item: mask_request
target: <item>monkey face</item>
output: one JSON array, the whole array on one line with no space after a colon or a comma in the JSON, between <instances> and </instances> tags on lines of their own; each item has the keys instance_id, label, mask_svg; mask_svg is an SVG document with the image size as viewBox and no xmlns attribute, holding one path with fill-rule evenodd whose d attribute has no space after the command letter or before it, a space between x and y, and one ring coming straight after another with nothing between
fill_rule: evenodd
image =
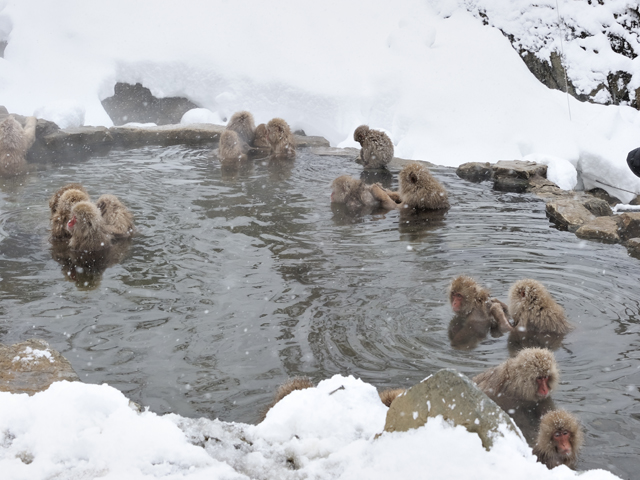
<instances>
[{"instance_id":1,"label":"monkey face","mask_svg":"<svg viewBox=\"0 0 640 480\"><path fill-rule=\"evenodd\" d=\"M566 457L572 455L571 434L567 429L559 429L554 432L552 439L556 452L561 455Z\"/></svg>"}]
</instances>

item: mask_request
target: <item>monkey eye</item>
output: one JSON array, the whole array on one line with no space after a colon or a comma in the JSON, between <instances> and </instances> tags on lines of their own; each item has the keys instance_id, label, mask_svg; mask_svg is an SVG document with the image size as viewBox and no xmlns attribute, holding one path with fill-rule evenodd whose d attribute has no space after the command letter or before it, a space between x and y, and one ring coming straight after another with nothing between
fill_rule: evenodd
<instances>
[{"instance_id":1,"label":"monkey eye","mask_svg":"<svg viewBox=\"0 0 640 480\"><path fill-rule=\"evenodd\" d=\"M560 437L562 434L562 432L558 431L557 430L554 434L554 437Z\"/></svg>"},{"instance_id":2,"label":"monkey eye","mask_svg":"<svg viewBox=\"0 0 640 480\"><path fill-rule=\"evenodd\" d=\"M541 376L537 377L537 380L545 380L549 378L548 376Z\"/></svg>"}]
</instances>

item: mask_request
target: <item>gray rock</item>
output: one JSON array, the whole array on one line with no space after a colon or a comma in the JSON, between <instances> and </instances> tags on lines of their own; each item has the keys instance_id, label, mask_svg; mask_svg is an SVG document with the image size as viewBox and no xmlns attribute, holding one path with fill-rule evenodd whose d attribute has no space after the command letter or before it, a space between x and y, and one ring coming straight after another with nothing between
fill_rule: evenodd
<instances>
[{"instance_id":1,"label":"gray rock","mask_svg":"<svg viewBox=\"0 0 640 480\"><path fill-rule=\"evenodd\" d=\"M469 181L478 183L484 181L490 180L493 176L493 168L489 162L469 162L461 165L457 168L456 173L459 177Z\"/></svg>"},{"instance_id":2,"label":"gray rock","mask_svg":"<svg viewBox=\"0 0 640 480\"><path fill-rule=\"evenodd\" d=\"M500 161L493 165L493 177L494 183L493 187L495 190L519 193L524 193L530 188L532 180L539 177L546 178L547 166L527 161L512 160L510 161Z\"/></svg>"},{"instance_id":3,"label":"gray rock","mask_svg":"<svg viewBox=\"0 0 640 480\"><path fill-rule=\"evenodd\" d=\"M519 431L510 417L477 387L470 379L454 370L450 369L443 369L411 388L404 394L396 397L388 411L384 430L389 432L400 431L405 431L422 426L432 417L442 415L444 419L454 424L463 426L470 432L477 433L486 449L490 449L495 438L503 435L499 430L499 425L505 425L511 430L521 436Z\"/></svg>"},{"instance_id":4,"label":"gray rock","mask_svg":"<svg viewBox=\"0 0 640 480\"><path fill-rule=\"evenodd\" d=\"M620 236L625 240L633 238L640 237L640 212L626 212L619 215L621 221L620 230Z\"/></svg>"},{"instance_id":5,"label":"gray rock","mask_svg":"<svg viewBox=\"0 0 640 480\"><path fill-rule=\"evenodd\" d=\"M625 244L629 252L630 253L636 257L640 256L640 237L635 237L637 238L632 238L628 240Z\"/></svg>"},{"instance_id":6,"label":"gray rock","mask_svg":"<svg viewBox=\"0 0 640 480\"><path fill-rule=\"evenodd\" d=\"M609 204L606 200L600 198L590 197L586 197L582 203L584 207L588 209L592 214L598 217L605 216L612 216L613 212Z\"/></svg>"},{"instance_id":7,"label":"gray rock","mask_svg":"<svg viewBox=\"0 0 640 480\"><path fill-rule=\"evenodd\" d=\"M611 195L605 190L600 188L593 188L595 189L588 190L587 193L594 197L599 198L605 200L611 207L617 204L622 203L618 198Z\"/></svg>"},{"instance_id":8,"label":"gray rock","mask_svg":"<svg viewBox=\"0 0 640 480\"><path fill-rule=\"evenodd\" d=\"M120 126L110 128L109 130L113 138L114 145L119 147L126 148L137 147L147 145L158 145L165 146L181 144L186 145L196 145L217 144L220 136L226 127L212 124L191 124L187 125L173 124L168 125L148 127Z\"/></svg>"},{"instance_id":9,"label":"gray rock","mask_svg":"<svg viewBox=\"0 0 640 480\"><path fill-rule=\"evenodd\" d=\"M547 203L546 208L547 216L560 228L574 232L583 225L592 221L596 218L592 213L583 206L581 202L570 198L561 198Z\"/></svg>"},{"instance_id":10,"label":"gray rock","mask_svg":"<svg viewBox=\"0 0 640 480\"><path fill-rule=\"evenodd\" d=\"M32 394L45 390L54 382L63 380L72 381L79 381L79 378L69 362L58 352L50 348L47 342L36 339L32 339L10 346L0 345L0 391L15 393L23 393Z\"/></svg>"},{"instance_id":11,"label":"gray rock","mask_svg":"<svg viewBox=\"0 0 640 480\"><path fill-rule=\"evenodd\" d=\"M621 221L617 216L600 216L590 222L585 224L576 230L576 236L583 239L598 240L608 243L619 243L621 239L618 231L620 227Z\"/></svg>"},{"instance_id":12,"label":"gray rock","mask_svg":"<svg viewBox=\"0 0 640 480\"><path fill-rule=\"evenodd\" d=\"M294 141L297 148L305 148L330 147L330 142L323 137L319 136L312 136L300 135L294 134Z\"/></svg>"}]
</instances>

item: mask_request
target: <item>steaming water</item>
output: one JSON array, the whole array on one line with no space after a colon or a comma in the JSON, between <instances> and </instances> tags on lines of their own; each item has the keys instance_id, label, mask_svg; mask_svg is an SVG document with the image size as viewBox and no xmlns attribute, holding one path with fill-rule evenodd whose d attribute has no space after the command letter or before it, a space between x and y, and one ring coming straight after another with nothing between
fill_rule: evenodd
<instances>
[{"instance_id":1,"label":"steaming water","mask_svg":"<svg viewBox=\"0 0 640 480\"><path fill-rule=\"evenodd\" d=\"M453 367L471 376L508 358L506 337L489 338L473 351L452 350L446 334L451 315L445 292L450 279L462 273L472 275L504 301L510 284L523 277L535 278L546 285L577 327L555 353L563 376L554 403L579 415L586 428L586 443L580 468L607 468L626 479L635 474L640 443L640 317L639 260L629 257L624 247L581 241L571 233L558 231L545 218L544 203L533 196L494 192L488 184L472 184L459 179L451 168L432 169L448 189L452 206L447 215L406 224L397 212L352 218L329 205L330 181L345 172L358 176L360 167L348 159L301 152L294 164L274 165L262 160L236 175L224 172L208 151L175 147L138 149L44 169L16 181L3 180L0 219L0 342L8 344L39 336L64 354L85 383L108 383L154 411L256 423L277 386L289 376L304 374L318 381L336 373L351 374L381 388L413 385L440 368ZM139 231L120 262L97 275L75 272L53 259L48 240L48 198L57 188L74 180L83 183L95 200L102 193L116 193L134 212Z\"/></svg>"}]
</instances>

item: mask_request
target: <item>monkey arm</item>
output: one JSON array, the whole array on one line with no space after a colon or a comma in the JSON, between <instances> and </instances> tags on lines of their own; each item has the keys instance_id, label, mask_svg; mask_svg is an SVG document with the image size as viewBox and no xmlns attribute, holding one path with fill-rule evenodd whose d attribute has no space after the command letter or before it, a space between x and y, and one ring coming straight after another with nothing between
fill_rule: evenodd
<instances>
[{"instance_id":1,"label":"monkey arm","mask_svg":"<svg viewBox=\"0 0 640 480\"><path fill-rule=\"evenodd\" d=\"M500 301L496 298L490 300L491 305L489 310L492 318L492 328L496 328L502 333L506 333L510 332L514 330L507 318L508 314L508 309L507 305Z\"/></svg>"},{"instance_id":2,"label":"monkey arm","mask_svg":"<svg viewBox=\"0 0 640 480\"><path fill-rule=\"evenodd\" d=\"M374 184L370 186L370 191L373 196L376 200L380 202L380 206L389 210L397 208L397 204L379 184Z\"/></svg>"},{"instance_id":3,"label":"monkey arm","mask_svg":"<svg viewBox=\"0 0 640 480\"><path fill-rule=\"evenodd\" d=\"M395 192L387 189L384 189L385 193L395 202L398 204L402 202L402 200L399 194L399 192Z\"/></svg>"}]
</instances>

